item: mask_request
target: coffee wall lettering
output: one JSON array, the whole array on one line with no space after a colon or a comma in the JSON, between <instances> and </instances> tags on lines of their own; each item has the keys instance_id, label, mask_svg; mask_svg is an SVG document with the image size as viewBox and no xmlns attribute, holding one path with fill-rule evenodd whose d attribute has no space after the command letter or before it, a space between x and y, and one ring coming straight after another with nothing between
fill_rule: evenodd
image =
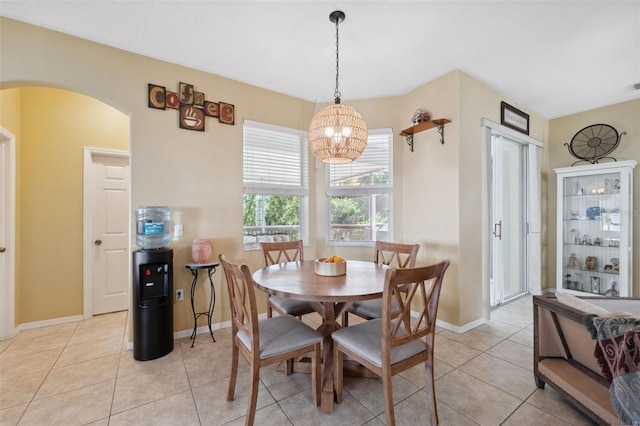
<instances>
[{"instance_id":1,"label":"coffee wall lettering","mask_svg":"<svg viewBox=\"0 0 640 426\"><path fill-rule=\"evenodd\" d=\"M203 92L196 91L194 85L188 83L180 82L177 92L168 91L165 86L148 83L148 108L161 110L172 109L178 110L179 116L179 127L183 129L198 131L205 131L205 117L217 118L219 123L235 125L235 110L234 105L222 101L214 102L206 100Z\"/></svg>"}]
</instances>

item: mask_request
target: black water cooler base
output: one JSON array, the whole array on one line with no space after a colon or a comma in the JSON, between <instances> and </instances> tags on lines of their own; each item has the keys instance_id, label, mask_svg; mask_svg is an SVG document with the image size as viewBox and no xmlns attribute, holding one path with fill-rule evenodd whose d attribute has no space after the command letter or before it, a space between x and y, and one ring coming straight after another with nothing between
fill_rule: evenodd
<instances>
[{"instance_id":1,"label":"black water cooler base","mask_svg":"<svg viewBox=\"0 0 640 426\"><path fill-rule=\"evenodd\" d=\"M173 320L169 321L165 312L154 307L151 310L146 307L139 307L137 327L134 323L134 359L144 361L159 358L168 354L174 349L173 327Z\"/></svg>"},{"instance_id":2,"label":"black water cooler base","mask_svg":"<svg viewBox=\"0 0 640 426\"><path fill-rule=\"evenodd\" d=\"M133 252L133 353L134 359L142 361L157 359L168 354L174 349L173 328L173 305L171 296L173 292L173 250L168 248L161 249L137 250Z\"/></svg>"}]
</instances>

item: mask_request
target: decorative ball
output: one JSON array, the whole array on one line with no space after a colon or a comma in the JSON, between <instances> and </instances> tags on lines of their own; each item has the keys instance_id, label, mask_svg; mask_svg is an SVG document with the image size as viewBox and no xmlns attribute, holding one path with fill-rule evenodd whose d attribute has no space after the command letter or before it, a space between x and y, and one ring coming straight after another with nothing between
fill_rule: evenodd
<instances>
[{"instance_id":1,"label":"decorative ball","mask_svg":"<svg viewBox=\"0 0 640 426\"><path fill-rule=\"evenodd\" d=\"M431 115L427 110L420 108L415 111L415 112L412 118L412 123L417 124L427 121L431 120Z\"/></svg>"}]
</instances>

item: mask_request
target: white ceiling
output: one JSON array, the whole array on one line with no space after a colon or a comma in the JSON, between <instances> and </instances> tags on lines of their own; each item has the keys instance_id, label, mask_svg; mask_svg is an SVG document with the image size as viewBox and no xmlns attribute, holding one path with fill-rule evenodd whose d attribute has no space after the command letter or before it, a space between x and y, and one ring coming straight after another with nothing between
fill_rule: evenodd
<instances>
[{"instance_id":1,"label":"white ceiling","mask_svg":"<svg viewBox=\"0 0 640 426\"><path fill-rule=\"evenodd\" d=\"M640 90L634 90L633 85L640 82L640 1L450 1L160 1L61 1L0 1L0 15L59 31L136 53L228 77L257 86L315 102L327 102L333 99L335 80L335 27L327 16L336 9L346 12L346 20L340 24L340 89L343 101L400 95L455 69L462 70L508 97L519 107L525 107L547 118L554 118L640 97ZM424 105L415 105L429 110L429 100L425 98Z\"/></svg>"}]
</instances>

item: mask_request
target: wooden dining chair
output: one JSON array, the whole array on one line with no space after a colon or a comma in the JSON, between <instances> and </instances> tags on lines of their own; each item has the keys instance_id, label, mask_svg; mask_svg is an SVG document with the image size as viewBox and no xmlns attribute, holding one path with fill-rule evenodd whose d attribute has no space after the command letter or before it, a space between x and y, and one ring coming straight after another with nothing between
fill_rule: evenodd
<instances>
[{"instance_id":1,"label":"wooden dining chair","mask_svg":"<svg viewBox=\"0 0 640 426\"><path fill-rule=\"evenodd\" d=\"M292 316L284 315L258 321L254 281L247 265L238 265L228 262L222 253L219 260L224 269L230 301L232 329L232 361L227 400L231 402L234 398L240 352L250 364L251 382L245 425L253 425L258 395L259 373L261 367L295 357L301 356L312 352L311 363L312 398L317 407L320 403L320 376L322 335Z\"/></svg>"},{"instance_id":2,"label":"wooden dining chair","mask_svg":"<svg viewBox=\"0 0 640 426\"><path fill-rule=\"evenodd\" d=\"M438 425L438 420L435 393L433 355L436 317L440 292L445 272L450 262L446 260L431 266L400 269L393 268L386 271L383 298L382 318L371 320L333 332L334 382L336 393L336 402L341 403L343 391L343 354L346 354L382 378L387 425L395 426L391 376L425 362L427 381L426 391L431 424ZM398 316L392 316L392 301L397 303L400 309ZM412 310L418 314L412 319Z\"/></svg>"},{"instance_id":3,"label":"wooden dining chair","mask_svg":"<svg viewBox=\"0 0 640 426\"><path fill-rule=\"evenodd\" d=\"M302 239L297 241L275 242L261 242L260 244L264 258L265 267L281 263L304 260L303 245ZM315 311L308 302L269 295L267 302L267 317L271 318L274 310L282 315L290 315L298 317Z\"/></svg>"},{"instance_id":4,"label":"wooden dining chair","mask_svg":"<svg viewBox=\"0 0 640 426\"><path fill-rule=\"evenodd\" d=\"M401 268L414 267L416 260L418 251L420 246L417 244L405 244L388 242L376 241L375 248L374 259L374 263L388 265L397 268ZM342 324L344 327L348 326L348 314L351 313L367 320L381 318L382 314L382 299L378 298L359 302L354 302L342 315ZM391 309L394 315L399 314L399 309L395 302Z\"/></svg>"}]
</instances>

